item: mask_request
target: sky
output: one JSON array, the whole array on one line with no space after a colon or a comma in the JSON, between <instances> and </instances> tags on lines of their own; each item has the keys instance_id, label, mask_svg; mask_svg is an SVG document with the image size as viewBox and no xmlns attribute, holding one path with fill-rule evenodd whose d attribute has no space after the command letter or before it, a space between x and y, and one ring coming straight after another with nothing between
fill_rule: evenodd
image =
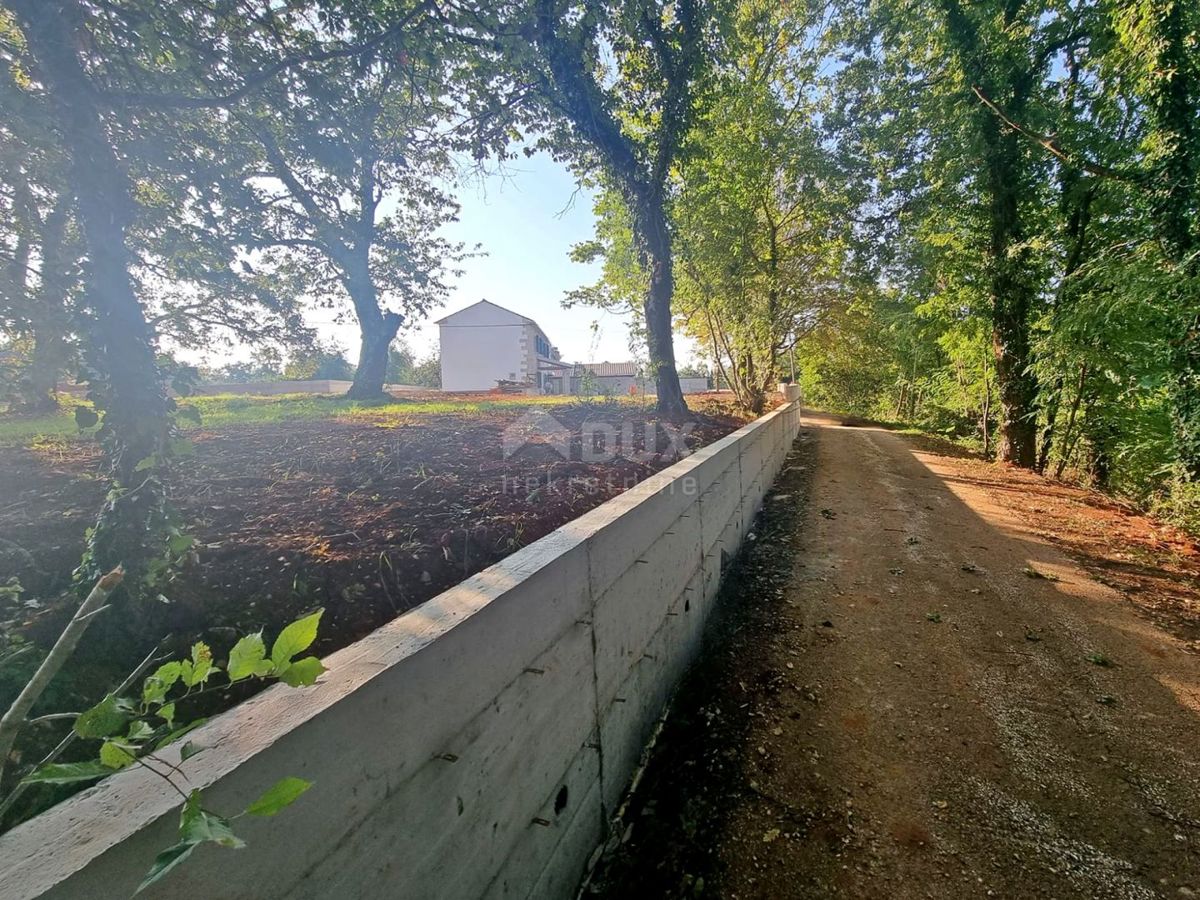
<instances>
[{"instance_id":1,"label":"sky","mask_svg":"<svg viewBox=\"0 0 1200 900\"><path fill-rule=\"evenodd\" d=\"M493 176L459 191L460 220L444 230L445 235L470 247L478 244L480 254L462 262L463 274L455 283L445 304L433 310L424 321L403 329L401 336L422 358L432 352L437 342L436 320L484 298L537 321L566 360L573 362L625 361L631 358L627 322L623 317L586 307L563 309L562 300L566 291L597 280L601 265L573 263L567 256L572 245L593 237L592 192L578 187L572 173L543 152L528 159L521 157L506 164L505 177ZM333 313L321 311L308 317L324 338L333 338L354 362L358 348L358 328L348 314L341 323L334 320ZM599 323L595 333L590 326Z\"/></svg>"}]
</instances>

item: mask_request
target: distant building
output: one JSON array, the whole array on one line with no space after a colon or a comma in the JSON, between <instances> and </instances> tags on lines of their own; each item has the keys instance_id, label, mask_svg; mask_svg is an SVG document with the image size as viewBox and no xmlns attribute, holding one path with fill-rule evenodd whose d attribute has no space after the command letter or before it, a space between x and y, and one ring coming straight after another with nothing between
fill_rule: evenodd
<instances>
[{"instance_id":1,"label":"distant building","mask_svg":"<svg viewBox=\"0 0 1200 900\"><path fill-rule=\"evenodd\" d=\"M569 367L560 362L558 353L543 330L533 320L486 300L482 300L437 321L440 338L441 386L444 391L485 391L495 389L502 381L527 385L530 392L544 392L546 378Z\"/></svg>"},{"instance_id":2,"label":"distant building","mask_svg":"<svg viewBox=\"0 0 1200 900\"><path fill-rule=\"evenodd\" d=\"M491 302L484 300L437 320L440 336L441 384L444 391L489 391L504 383L523 385L528 392L542 394L587 394L621 396L656 392L654 380L645 376L636 362L564 363L559 352L535 321ZM685 378L680 381L685 394L708 390L707 378Z\"/></svg>"},{"instance_id":3,"label":"distant building","mask_svg":"<svg viewBox=\"0 0 1200 900\"><path fill-rule=\"evenodd\" d=\"M640 372L638 364L634 362L624 362L612 363L607 361L599 363L577 364L570 375L568 386L569 392L575 394L587 394L591 393L616 396L645 393L647 380Z\"/></svg>"},{"instance_id":4,"label":"distant building","mask_svg":"<svg viewBox=\"0 0 1200 900\"><path fill-rule=\"evenodd\" d=\"M567 383L570 392L576 394L592 393L615 396L634 395L646 393L655 394L657 390L656 380L649 377L636 362L601 362L576 365ZM685 394L699 393L709 389L708 378L680 377L681 390Z\"/></svg>"}]
</instances>

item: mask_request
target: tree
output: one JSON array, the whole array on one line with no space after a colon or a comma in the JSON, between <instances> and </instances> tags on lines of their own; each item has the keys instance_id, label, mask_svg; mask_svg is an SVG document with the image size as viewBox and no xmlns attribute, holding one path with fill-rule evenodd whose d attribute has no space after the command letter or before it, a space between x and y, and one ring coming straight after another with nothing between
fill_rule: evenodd
<instances>
[{"instance_id":1,"label":"tree","mask_svg":"<svg viewBox=\"0 0 1200 900\"><path fill-rule=\"evenodd\" d=\"M440 387L441 378L439 354L435 352L423 360L419 360L407 343L401 340L394 343L389 355L389 363L387 373L388 383L433 388Z\"/></svg>"},{"instance_id":2,"label":"tree","mask_svg":"<svg viewBox=\"0 0 1200 900\"><path fill-rule=\"evenodd\" d=\"M462 247L438 235L439 229L455 219L458 206L439 185L450 173L450 143L439 130L445 117L441 64L431 48L420 49L399 38L382 41L352 58L301 64L280 75L233 110L234 121L260 146L262 170L247 174L239 206L246 247L264 253L258 264L284 277L325 305L333 304L339 294L349 299L362 334L359 360L349 396L364 399L382 396L390 346L406 317L422 314L447 294L448 265L462 257Z\"/></svg>"},{"instance_id":3,"label":"tree","mask_svg":"<svg viewBox=\"0 0 1200 900\"><path fill-rule=\"evenodd\" d=\"M501 4L458 4L454 27L459 38L490 52L495 66L520 85L531 84L541 102L535 111L526 114L526 121L547 132L541 144L585 172L598 170L619 195L630 217L635 251L647 279L641 305L651 366L658 382L657 411L668 419L682 419L688 414L676 371L672 333L672 303L675 281L672 233L667 209L672 188L672 169L679 161L686 133L702 99L703 82L718 51L724 12L722 0L680 0L668 3L645 0L576 3L571 0L527 0Z\"/></svg>"},{"instance_id":4,"label":"tree","mask_svg":"<svg viewBox=\"0 0 1200 900\"><path fill-rule=\"evenodd\" d=\"M73 320L76 314L82 249L72 213L72 200L65 180L66 164L45 121L48 113L44 104L16 84L10 71L0 82L0 185L0 209L0 245L5 249L0 268L0 331L15 345L26 343L28 350L13 376L14 408L34 414L57 407L56 384L74 355Z\"/></svg>"},{"instance_id":5,"label":"tree","mask_svg":"<svg viewBox=\"0 0 1200 900\"><path fill-rule=\"evenodd\" d=\"M978 99L988 97L1023 117L1035 103L1058 40L1057 19L1045 26L1047 11L1035 2L993 3L966 7L957 0L943 0L944 32L949 59L953 61L954 90L968 117L967 146L975 158L974 177L986 217L987 294L991 313L993 347L1001 410L998 458L1031 469L1037 460L1037 382L1031 366L1030 331L1043 287L1029 242L1033 234L1026 209L1038 197L1029 148L1018 133L1004 126Z\"/></svg>"},{"instance_id":6,"label":"tree","mask_svg":"<svg viewBox=\"0 0 1200 900\"><path fill-rule=\"evenodd\" d=\"M334 345L317 346L313 351L299 354L289 360L283 371L284 378L295 380L351 380L355 374L355 369L344 356L341 348Z\"/></svg>"},{"instance_id":7,"label":"tree","mask_svg":"<svg viewBox=\"0 0 1200 900\"><path fill-rule=\"evenodd\" d=\"M235 286L226 244L202 240L214 218L213 192L196 189L221 163L196 152L195 129L224 120L219 116L201 116L231 103L231 97L145 95L136 89L147 83L203 91L211 86L207 77L241 82L234 94L241 97L262 80L261 56L282 50L270 41L248 66L257 73L247 79L234 60L197 72L198 34L223 34L227 23L262 23L237 8L215 12L199 5L140 2L92 7L73 0L6 0L0 15L0 48L12 79L4 83L6 108L19 112L9 130L27 139L44 128L62 165L61 177L86 258L73 326L80 338L81 374L87 382L110 463L112 487L91 536L79 577L84 582L122 560L138 577L125 582L143 589L185 543L172 517L156 470L172 456L174 404L163 388L174 374L156 365L157 325L183 335L207 336L213 327L247 327L251 311L237 308L225 287ZM265 68L270 73L283 71L297 61L283 52ZM282 314L290 326L298 322L286 303L257 310ZM68 336L60 320L50 335L59 340ZM77 412L81 424L91 424L92 411ZM187 109L197 115L167 115L166 109ZM258 315L259 334L270 318ZM138 115L129 115L130 102L137 102Z\"/></svg>"},{"instance_id":8,"label":"tree","mask_svg":"<svg viewBox=\"0 0 1200 900\"><path fill-rule=\"evenodd\" d=\"M738 5L729 44L729 61L713 89L713 98L688 134L688 150L680 167L678 196L671 206L681 271L678 310L687 332L708 348L722 375L748 409L761 413L767 394L779 379L779 364L802 337L811 332L832 309L851 298L849 214L855 206L852 184L839 153L828 148L822 126L827 98L816 75L821 55L803 50L803 35L814 27L805 9L749 0Z\"/></svg>"},{"instance_id":9,"label":"tree","mask_svg":"<svg viewBox=\"0 0 1200 900\"><path fill-rule=\"evenodd\" d=\"M680 143L684 149L674 169L672 196L666 207L678 271L675 312L684 329L704 346L745 407L759 413L779 374L778 363L832 306L850 299L845 281L850 260L846 222L853 203L835 154L824 149L819 125L823 98L815 75L819 54L799 50L800 37L812 24L803 12L752 0L736 6L725 42L727 61L708 86L709 97ZM604 259L600 283L573 292L569 299L618 311L634 308L650 277L637 251L632 219L618 189L607 183L596 203L596 238L573 248L574 259Z\"/></svg>"},{"instance_id":10,"label":"tree","mask_svg":"<svg viewBox=\"0 0 1200 900\"><path fill-rule=\"evenodd\" d=\"M145 522L164 502L162 490L153 473L136 478L138 464L166 452L171 438L171 407L158 377L151 331L134 291L128 237L134 206L130 182L107 135L105 119L80 56L83 10L67 0L6 0L15 14L28 55L29 77L42 87L62 152L68 160L68 178L87 252L85 276L89 339L84 361L95 374L89 394L103 413L102 434L108 449L114 484L100 516L85 565L87 576L123 558L131 562L146 558Z\"/></svg>"}]
</instances>

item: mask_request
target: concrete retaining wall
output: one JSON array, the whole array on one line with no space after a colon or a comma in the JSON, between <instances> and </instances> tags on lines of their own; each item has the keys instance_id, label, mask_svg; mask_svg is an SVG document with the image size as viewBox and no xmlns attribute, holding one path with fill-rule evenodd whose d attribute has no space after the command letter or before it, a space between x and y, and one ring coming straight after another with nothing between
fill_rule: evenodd
<instances>
[{"instance_id":1,"label":"concrete retaining wall","mask_svg":"<svg viewBox=\"0 0 1200 900\"><path fill-rule=\"evenodd\" d=\"M266 396L298 393L303 394L343 394L351 388L352 382L347 380L292 380L218 383L198 384L193 389L193 395L222 395L226 394Z\"/></svg>"},{"instance_id":2,"label":"concrete retaining wall","mask_svg":"<svg viewBox=\"0 0 1200 900\"><path fill-rule=\"evenodd\" d=\"M205 788L208 807L233 813L284 774L313 780L312 790L277 819L240 819L237 828L249 846L236 852L207 846L145 896L189 895L216 898L570 898L675 684L697 651L722 571L741 542L799 427L799 406L790 403L704 449L326 659L330 672L313 689L272 688L195 731L190 739L207 749L181 765L193 785ZM136 769L124 771L0 838L0 892L6 898L86 898L129 896L158 851L174 843L179 797L157 777Z\"/></svg>"}]
</instances>

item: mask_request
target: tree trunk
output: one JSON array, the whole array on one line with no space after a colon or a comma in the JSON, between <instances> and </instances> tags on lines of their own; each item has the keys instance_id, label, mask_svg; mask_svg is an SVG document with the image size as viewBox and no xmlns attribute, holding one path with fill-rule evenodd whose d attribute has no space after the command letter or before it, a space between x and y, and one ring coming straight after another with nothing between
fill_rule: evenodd
<instances>
[{"instance_id":1,"label":"tree trunk","mask_svg":"<svg viewBox=\"0 0 1200 900\"><path fill-rule=\"evenodd\" d=\"M987 363L987 355L985 350L982 367L984 386L984 397L981 415L982 446L984 459L988 459L991 455L991 440L990 421L992 405L992 395L990 379Z\"/></svg>"},{"instance_id":2,"label":"tree trunk","mask_svg":"<svg viewBox=\"0 0 1200 900\"><path fill-rule=\"evenodd\" d=\"M577 34L561 35L557 29L565 21L560 3L542 2L534 4L534 16L525 37L532 40L549 68L548 98L597 152L608 174L618 186L632 218L632 229L640 260L650 277L643 306L651 371L657 380L657 414L670 421L682 421L690 418L676 371L672 335L673 268L671 240L663 199L670 168L655 166L648 172L638 158L637 146L623 130L620 122L604 101L604 92L598 86L587 53L582 53ZM655 155L668 164L677 152L681 133L668 128L659 135ZM662 58L662 65L671 67L668 78L686 77L688 63ZM688 50L696 53L698 42Z\"/></svg>"},{"instance_id":3,"label":"tree trunk","mask_svg":"<svg viewBox=\"0 0 1200 900\"><path fill-rule=\"evenodd\" d=\"M41 269L36 318L33 323L34 344L31 361L23 380L22 409L31 412L47 412L58 408L57 389L58 380L66 365L68 355L67 334L70 327L66 306L67 282L66 227L69 214L68 198L60 197L48 214L41 230Z\"/></svg>"},{"instance_id":4,"label":"tree trunk","mask_svg":"<svg viewBox=\"0 0 1200 900\"><path fill-rule=\"evenodd\" d=\"M664 209L660 197L647 196L644 190L640 198L635 199L634 230L644 255L649 277L649 283L644 305L650 369L655 375L657 390L656 411L661 418L674 422L684 421L691 416L685 402L676 368L673 344L671 307L674 287L671 239Z\"/></svg>"},{"instance_id":5,"label":"tree trunk","mask_svg":"<svg viewBox=\"0 0 1200 900\"><path fill-rule=\"evenodd\" d=\"M136 471L137 464L167 448L172 425L166 397L159 381L150 329L131 285L126 234L133 213L130 185L110 142L88 78L77 52L83 15L78 5L68 0L9 0L9 7L16 13L48 98L63 147L70 159L69 177L87 252L85 295L93 317L88 330L87 361L97 377L90 381L89 395L103 413L102 434L115 486L125 490L111 492L101 511L89 542L88 553L78 572L81 578L90 578L122 562L140 574L143 565L162 551L150 538L166 515L163 491L153 472Z\"/></svg>"},{"instance_id":6,"label":"tree trunk","mask_svg":"<svg viewBox=\"0 0 1200 900\"><path fill-rule=\"evenodd\" d=\"M1000 394L1001 417L998 446L998 459L1026 468L1034 468L1036 461L1036 445L1037 431L1033 413L1037 390L1035 379L1027 371L1029 348L1026 321L1020 310L1016 310L1001 301L996 304L993 343Z\"/></svg>"},{"instance_id":7,"label":"tree trunk","mask_svg":"<svg viewBox=\"0 0 1200 900\"><path fill-rule=\"evenodd\" d=\"M1088 371L1087 363L1081 365L1076 392L1069 410L1066 425L1060 444L1062 448L1055 471L1054 478L1060 480L1063 476L1075 443L1075 424L1084 393Z\"/></svg>"},{"instance_id":8,"label":"tree trunk","mask_svg":"<svg viewBox=\"0 0 1200 900\"><path fill-rule=\"evenodd\" d=\"M1028 369L1030 362L1029 319L1036 292L1031 280L1026 252L1011 253L1013 246L1022 240L1018 193L1021 188L1021 151L1019 134L1001 132L998 121L990 115L983 119L986 151L991 233L989 250L992 335L1001 410L998 447L998 459L1031 469L1036 465L1037 431L1035 416L1037 382Z\"/></svg>"},{"instance_id":9,"label":"tree trunk","mask_svg":"<svg viewBox=\"0 0 1200 900\"><path fill-rule=\"evenodd\" d=\"M16 240L10 252L9 263L6 269L6 287L18 308L27 304L29 277L32 254L32 239L33 225L37 217L34 199L29 184L18 177L13 185L10 215L16 231Z\"/></svg>"},{"instance_id":10,"label":"tree trunk","mask_svg":"<svg viewBox=\"0 0 1200 900\"><path fill-rule=\"evenodd\" d=\"M1109 490L1113 461L1110 449L1112 440L1115 436L1115 430L1108 423L1102 423L1098 428L1090 429L1089 439L1092 451L1090 467L1091 482L1093 487L1100 490Z\"/></svg>"},{"instance_id":11,"label":"tree trunk","mask_svg":"<svg viewBox=\"0 0 1200 900\"><path fill-rule=\"evenodd\" d=\"M34 342L31 360L22 380L20 410L32 414L54 412L59 406L57 391L58 379L64 367L64 362L67 356L67 345L61 334L46 328L35 329Z\"/></svg>"},{"instance_id":12,"label":"tree trunk","mask_svg":"<svg viewBox=\"0 0 1200 900\"><path fill-rule=\"evenodd\" d=\"M1038 474L1045 474L1053 444L1058 413L1061 402L1064 380L1060 374L1055 380L1054 387L1046 407L1046 421L1043 428L1035 468Z\"/></svg>"},{"instance_id":13,"label":"tree trunk","mask_svg":"<svg viewBox=\"0 0 1200 900\"><path fill-rule=\"evenodd\" d=\"M115 439L110 444L114 474L123 485L132 482L136 464L162 447L170 428L165 395L159 384L151 333L130 281L126 233L132 214L131 188L110 142L89 81L75 50L81 13L76 5L65 0L11 0L46 88L70 162L70 179L88 252L87 301L96 315L90 329L95 366L105 383L91 386L105 410L106 429Z\"/></svg>"},{"instance_id":14,"label":"tree trunk","mask_svg":"<svg viewBox=\"0 0 1200 900\"><path fill-rule=\"evenodd\" d=\"M766 402L766 396L764 392L755 390L749 398L746 404L747 409L755 416L762 415Z\"/></svg>"},{"instance_id":15,"label":"tree trunk","mask_svg":"<svg viewBox=\"0 0 1200 900\"><path fill-rule=\"evenodd\" d=\"M344 258L341 263L345 275L344 282L355 310L360 330L360 350L358 364L352 384L346 397L362 400L377 400L387 396L384 390L389 359L390 346L404 320L399 313L383 311L379 306L377 293L370 270L368 250L364 249Z\"/></svg>"},{"instance_id":16,"label":"tree trunk","mask_svg":"<svg viewBox=\"0 0 1200 900\"><path fill-rule=\"evenodd\" d=\"M978 106L972 96L981 147L983 192L987 199L990 234L988 249L989 289L992 317L992 337L1001 412L997 453L1000 460L1031 469L1036 461L1036 380L1029 371L1030 349L1028 320L1037 295L1027 250L1013 251L1024 240L1019 199L1028 182L1026 159L1020 134L1005 128L991 111ZM983 85L989 96L1005 98L1010 114L1020 121L1036 77L1025 58L1005 57L984 44L975 23L959 0L946 0L948 36L958 52L968 84ZM1017 29L1020 4L1005 5L1002 20L1005 29Z\"/></svg>"},{"instance_id":17,"label":"tree trunk","mask_svg":"<svg viewBox=\"0 0 1200 900\"><path fill-rule=\"evenodd\" d=\"M368 322L360 321L361 338L359 360L352 385L346 397L363 400L379 399L387 396L384 387L389 359L389 350L403 320L402 316L393 312L387 312Z\"/></svg>"}]
</instances>

